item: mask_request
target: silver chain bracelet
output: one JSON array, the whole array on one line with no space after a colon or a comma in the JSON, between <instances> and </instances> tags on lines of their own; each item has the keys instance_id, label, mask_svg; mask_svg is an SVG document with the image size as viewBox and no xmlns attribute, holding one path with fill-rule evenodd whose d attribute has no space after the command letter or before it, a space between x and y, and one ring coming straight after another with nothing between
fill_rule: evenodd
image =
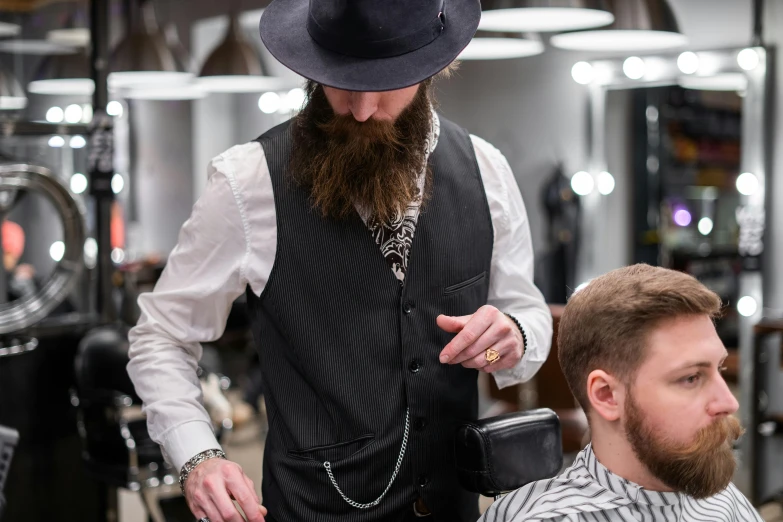
<instances>
[{"instance_id":1,"label":"silver chain bracelet","mask_svg":"<svg viewBox=\"0 0 783 522\"><path fill-rule=\"evenodd\" d=\"M215 458L219 458L227 460L226 454L221 450L215 449L211 449L199 453L187 461L183 466L180 472L179 483L183 496L185 493L185 483L189 475L193 469L204 461Z\"/></svg>"},{"instance_id":2,"label":"silver chain bracelet","mask_svg":"<svg viewBox=\"0 0 783 522\"><path fill-rule=\"evenodd\" d=\"M353 507L359 509L366 509L378 505L390 489L400 469L403 458L405 454L408 440L409 430L409 408L406 412L405 428L401 450L393 473L389 482L385 489L377 499L369 503L363 504L354 501L348 498L343 492L337 483L332 472L331 464L328 460L323 464L332 483L335 488L346 502Z\"/></svg>"}]
</instances>

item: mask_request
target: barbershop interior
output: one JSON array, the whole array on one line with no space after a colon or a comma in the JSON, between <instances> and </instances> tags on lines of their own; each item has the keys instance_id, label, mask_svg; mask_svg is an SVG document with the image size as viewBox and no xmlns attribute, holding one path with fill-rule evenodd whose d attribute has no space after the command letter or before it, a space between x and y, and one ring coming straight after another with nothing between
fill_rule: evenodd
<instances>
[{"instance_id":1,"label":"barbershop interior","mask_svg":"<svg viewBox=\"0 0 783 522\"><path fill-rule=\"evenodd\" d=\"M604 274L640 263L690 276L721 299L713 330L725 351L719 378L706 369L700 388L666 388L682 397L728 386L727 410L745 431L727 447L735 465L729 478L759 517L717 515L611 518L605 520L783 520L783 147L783 0L479 0L445 0L342 0L0 0L0 231L4 276L0 277L0 522L162 522L259 520L227 484L221 494L245 512L222 516L197 499L206 463L224 459L239 464L270 521L393 521L391 503L412 507L415 519L464 522L471 517L439 514L450 499L472 499L475 520L520 487L557 476L576 463L598 436L559 361L559 340L581 335L558 330L571 299ZM372 270L389 268L349 232L368 232L355 213L343 221L317 212L316 183L286 179L285 154L298 155L279 125L317 117L316 98L358 127L390 98L419 82L416 100L426 86L434 112L425 111L427 130L439 127L418 227L392 273L375 290ZM482 310L523 342L517 356L466 337ZM658 412L650 428L690 426L688 416L674 406ZM478 350L479 367L438 360L439 350L457 349ZM324 147L303 160L346 170L348 160L327 158ZM428 435L437 441L439 468L426 469ZM635 401L664 400L638 379ZM565 512L542 520L604 520ZM415 100L392 116L391 128L411 114ZM519 521L506 506L485 519ZM317 122L290 128L319 134L327 125ZM383 366L390 346L401 366ZM366 244L391 229L380 227L366 235ZM591 307L623 311L608 299ZM390 315L379 312L383 298L393 302ZM605 421L623 433L625 423Z\"/></svg>"}]
</instances>

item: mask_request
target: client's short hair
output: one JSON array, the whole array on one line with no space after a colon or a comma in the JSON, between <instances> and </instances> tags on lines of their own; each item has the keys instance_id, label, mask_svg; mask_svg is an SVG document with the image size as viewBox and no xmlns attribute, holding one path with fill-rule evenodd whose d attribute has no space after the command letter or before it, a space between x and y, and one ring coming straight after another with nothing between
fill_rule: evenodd
<instances>
[{"instance_id":1,"label":"client's short hair","mask_svg":"<svg viewBox=\"0 0 783 522\"><path fill-rule=\"evenodd\" d=\"M644 360L647 335L662 321L688 315L706 315L715 320L721 313L721 298L693 277L684 273L643 264L637 264L612 271L590 281L588 285L574 294L567 303L560 321L558 336L559 360L568 385L585 412L589 411L590 405L586 389L587 376L594 370L601 369L628 383Z\"/></svg>"}]
</instances>

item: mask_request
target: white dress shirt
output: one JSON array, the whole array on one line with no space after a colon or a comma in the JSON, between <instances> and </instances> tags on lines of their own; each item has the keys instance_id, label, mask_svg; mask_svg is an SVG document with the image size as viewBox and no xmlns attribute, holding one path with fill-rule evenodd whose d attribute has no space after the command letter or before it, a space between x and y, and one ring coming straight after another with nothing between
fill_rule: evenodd
<instances>
[{"instance_id":1,"label":"white dress shirt","mask_svg":"<svg viewBox=\"0 0 783 522\"><path fill-rule=\"evenodd\" d=\"M178 469L197 453L220 446L213 433L208 414L202 405L202 393L196 370L202 351L200 343L214 341L222 335L232 302L249 287L258 297L264 289L275 261L277 229L273 188L263 149L256 141L232 147L212 160L209 167L207 186L181 230L178 241L154 290L139 297L141 318L129 334L130 346L128 370L137 392L144 402L150 436L160 444L169 461ZM516 367L492 373L500 388L530 379L545 361L550 349L552 329L551 315L541 293L533 284L534 259L527 215L522 198L508 163L499 151L478 137L471 136L490 209L494 238L489 285L488 304L514 316L523 327L527 337L526 353Z\"/></svg>"},{"instance_id":2,"label":"white dress shirt","mask_svg":"<svg viewBox=\"0 0 783 522\"><path fill-rule=\"evenodd\" d=\"M758 513L740 491L732 484L714 496L698 500L683 493L675 492L659 492L646 489L611 472L599 462L589 444L577 457L574 464L557 477L531 483L507 495L490 506L478 522L707 522L763 522Z\"/></svg>"}]
</instances>

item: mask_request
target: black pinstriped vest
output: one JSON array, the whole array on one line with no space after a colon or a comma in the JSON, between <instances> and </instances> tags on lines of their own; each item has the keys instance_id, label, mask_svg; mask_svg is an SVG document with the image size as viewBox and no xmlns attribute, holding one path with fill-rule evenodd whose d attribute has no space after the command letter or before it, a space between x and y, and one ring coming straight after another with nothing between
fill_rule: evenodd
<instances>
[{"instance_id":1,"label":"black pinstriped vest","mask_svg":"<svg viewBox=\"0 0 783 522\"><path fill-rule=\"evenodd\" d=\"M467 132L442 117L439 141L429 160L433 170L433 193L418 218L404 288L399 283L358 213L343 222L325 219L311 207L307 192L285 178L292 143L287 122L259 137L270 170L277 216L277 254L269 280L260 298L247 289L248 304L264 377L269 426L263 466L263 502L275 522L352 522L400 520L420 495L433 515L424 520L443 522L473 522L479 517L477 496L462 490L456 479L453 442L456 423L477 417L477 371L439 363L438 354L453 336L436 327L437 315L469 315L486 303L493 241L491 218L472 144ZM407 450L398 476L384 499L375 507L359 510L346 503L330 481L323 463L330 460L336 481L349 499L369 504L383 492L392 476L403 440L407 407L410 411L410 430Z\"/></svg>"}]
</instances>

